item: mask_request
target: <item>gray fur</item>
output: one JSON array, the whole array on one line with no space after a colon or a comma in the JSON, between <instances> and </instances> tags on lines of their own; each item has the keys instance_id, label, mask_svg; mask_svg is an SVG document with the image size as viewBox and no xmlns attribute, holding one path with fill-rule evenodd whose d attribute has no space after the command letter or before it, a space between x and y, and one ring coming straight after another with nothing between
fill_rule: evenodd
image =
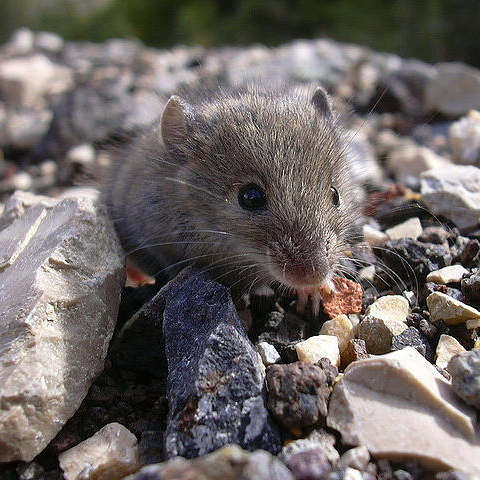
<instances>
[{"instance_id":1,"label":"gray fur","mask_svg":"<svg viewBox=\"0 0 480 480\"><path fill-rule=\"evenodd\" d=\"M300 282L282 276L315 276L319 282L331 278L340 253L345 249L357 212L355 186L349 174L344 142L324 91L314 101L314 90L284 94L256 89L242 92L219 92L213 96L193 102L172 96L163 117L124 151L113 168L105 193L106 202L127 253L134 250L134 259L153 275L163 268L171 276L197 256L208 255L191 261L212 269L212 275L227 285L238 284L243 289L255 284L280 282L292 287ZM248 183L258 184L266 190L268 205L266 211L245 211L238 203L238 189ZM337 188L341 199L339 208L333 204L330 186ZM157 247L142 248L152 243L170 243Z\"/></svg>"}]
</instances>

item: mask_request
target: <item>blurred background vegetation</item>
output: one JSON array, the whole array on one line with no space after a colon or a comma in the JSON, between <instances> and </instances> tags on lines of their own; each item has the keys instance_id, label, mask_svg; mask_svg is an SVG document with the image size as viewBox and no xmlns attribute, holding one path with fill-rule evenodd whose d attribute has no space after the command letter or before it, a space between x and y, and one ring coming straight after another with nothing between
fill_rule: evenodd
<instances>
[{"instance_id":1,"label":"blurred background vegetation","mask_svg":"<svg viewBox=\"0 0 480 480\"><path fill-rule=\"evenodd\" d=\"M311 38L327 36L338 40L366 45L378 50L398 53L403 56L421 58L430 62L458 59L480 67L480 44L479 40L480 8L479 0L237 0L0 0L0 41L5 41L13 30L21 26L56 32L66 39L100 41L113 37L134 37L151 46L168 47L177 43L208 46L260 43L273 46L295 38Z\"/></svg>"}]
</instances>

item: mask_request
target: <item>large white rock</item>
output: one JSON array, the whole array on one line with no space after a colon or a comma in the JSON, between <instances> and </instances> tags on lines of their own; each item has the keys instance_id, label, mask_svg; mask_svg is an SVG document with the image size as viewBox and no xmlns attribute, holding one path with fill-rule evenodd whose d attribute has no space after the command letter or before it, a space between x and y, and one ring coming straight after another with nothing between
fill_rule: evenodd
<instances>
[{"instance_id":1,"label":"large white rock","mask_svg":"<svg viewBox=\"0 0 480 480\"><path fill-rule=\"evenodd\" d=\"M344 375L335 386L330 400L327 425L339 431L344 442L349 445L364 445L374 457L400 461L415 459L428 469L439 470L454 469L480 476L480 443L475 412L455 396L449 382L419 353L412 346L392 353L354 362L346 370Z\"/></svg>"},{"instance_id":2,"label":"large white rock","mask_svg":"<svg viewBox=\"0 0 480 480\"><path fill-rule=\"evenodd\" d=\"M138 445L135 435L122 425L118 423L109 423L91 437L59 455L59 461L65 480L119 480L136 471L141 467L139 456Z\"/></svg>"},{"instance_id":3,"label":"large white rock","mask_svg":"<svg viewBox=\"0 0 480 480\"><path fill-rule=\"evenodd\" d=\"M103 208L94 200L86 198L70 198L58 201L39 196L35 206L35 196L18 192L7 202L0 224L0 311L0 461L4 462L17 460L30 461L46 446L78 408L95 376L101 371L116 319L121 289L124 281L123 255L112 225Z\"/></svg>"},{"instance_id":4,"label":"large white rock","mask_svg":"<svg viewBox=\"0 0 480 480\"><path fill-rule=\"evenodd\" d=\"M480 112L476 110L470 110L468 114L452 124L449 130L449 139L455 163L480 166Z\"/></svg>"},{"instance_id":5,"label":"large white rock","mask_svg":"<svg viewBox=\"0 0 480 480\"><path fill-rule=\"evenodd\" d=\"M461 229L474 228L480 223L480 168L472 166L457 165L445 168L438 168L426 171L421 174L421 185L422 201L431 211L434 215L441 215L447 218L453 222Z\"/></svg>"}]
</instances>

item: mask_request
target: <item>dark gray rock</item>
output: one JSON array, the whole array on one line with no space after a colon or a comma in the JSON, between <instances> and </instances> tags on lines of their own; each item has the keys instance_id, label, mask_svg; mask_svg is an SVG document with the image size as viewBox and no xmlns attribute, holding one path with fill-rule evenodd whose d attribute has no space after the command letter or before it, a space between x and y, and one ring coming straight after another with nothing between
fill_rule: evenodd
<instances>
[{"instance_id":1,"label":"dark gray rock","mask_svg":"<svg viewBox=\"0 0 480 480\"><path fill-rule=\"evenodd\" d=\"M463 294L470 300L474 302L480 302L480 274L472 276L468 278L462 279L461 284L461 289Z\"/></svg>"},{"instance_id":2,"label":"dark gray rock","mask_svg":"<svg viewBox=\"0 0 480 480\"><path fill-rule=\"evenodd\" d=\"M410 327L398 335L397 335L392 338L392 345L391 350L393 351L402 349L408 346L412 346L428 360L433 362L434 354L430 346L427 338L422 334L414 327Z\"/></svg>"},{"instance_id":3,"label":"dark gray rock","mask_svg":"<svg viewBox=\"0 0 480 480\"><path fill-rule=\"evenodd\" d=\"M446 368L452 377L452 386L455 393L467 403L480 410L480 349L475 349L463 353L452 358Z\"/></svg>"},{"instance_id":4,"label":"dark gray rock","mask_svg":"<svg viewBox=\"0 0 480 480\"><path fill-rule=\"evenodd\" d=\"M258 354L249 340L226 288L212 281L202 272L188 268L160 291L153 301L165 311L163 328L168 369L168 384L169 412L167 429L165 435L165 449L167 458L179 455L190 458L211 452L229 443L235 443L248 450L263 449L277 454L281 447L280 437L269 417L266 407L266 396L264 378Z\"/></svg>"}]
</instances>

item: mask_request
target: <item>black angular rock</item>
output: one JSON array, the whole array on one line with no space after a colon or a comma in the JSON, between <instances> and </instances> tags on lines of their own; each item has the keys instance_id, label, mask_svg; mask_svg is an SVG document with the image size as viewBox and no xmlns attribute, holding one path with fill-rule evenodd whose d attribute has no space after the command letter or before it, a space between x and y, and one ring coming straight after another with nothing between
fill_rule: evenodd
<instances>
[{"instance_id":1,"label":"black angular rock","mask_svg":"<svg viewBox=\"0 0 480 480\"><path fill-rule=\"evenodd\" d=\"M398 335L394 336L392 339L392 351L400 350L408 346L412 346L428 360L432 362L434 355L427 338L417 330L417 328L411 326Z\"/></svg>"},{"instance_id":2,"label":"black angular rock","mask_svg":"<svg viewBox=\"0 0 480 480\"><path fill-rule=\"evenodd\" d=\"M162 289L153 301L163 312L164 321L163 328L168 366L168 395L170 408L165 436L165 450L167 458L179 455L189 458L209 453L229 443L235 443L248 450L263 449L277 454L281 447L281 440L266 408L266 396L264 376L256 350L249 340L226 288L208 279L207 275L189 267Z\"/></svg>"}]
</instances>

